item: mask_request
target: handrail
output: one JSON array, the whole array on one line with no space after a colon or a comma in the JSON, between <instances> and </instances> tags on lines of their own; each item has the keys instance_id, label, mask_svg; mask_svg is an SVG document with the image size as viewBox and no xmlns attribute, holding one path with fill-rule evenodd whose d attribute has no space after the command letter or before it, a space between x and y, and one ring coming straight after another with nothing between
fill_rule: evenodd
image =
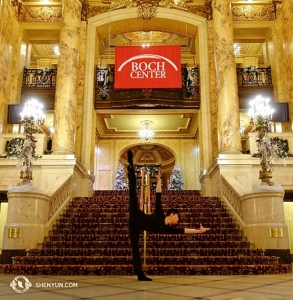
<instances>
[{"instance_id":1,"label":"handrail","mask_svg":"<svg viewBox=\"0 0 293 300\"><path fill-rule=\"evenodd\" d=\"M49 218L51 219L56 213L62 205L63 204L69 199L71 198L71 184L72 176L70 176L54 193L50 196L49 205Z\"/></svg>"},{"instance_id":2,"label":"handrail","mask_svg":"<svg viewBox=\"0 0 293 300\"><path fill-rule=\"evenodd\" d=\"M227 181L225 177L221 176L222 182L222 194L225 199L230 205L237 217L243 221L242 199L241 195L235 190L231 184ZM230 179L233 180L233 178Z\"/></svg>"}]
</instances>

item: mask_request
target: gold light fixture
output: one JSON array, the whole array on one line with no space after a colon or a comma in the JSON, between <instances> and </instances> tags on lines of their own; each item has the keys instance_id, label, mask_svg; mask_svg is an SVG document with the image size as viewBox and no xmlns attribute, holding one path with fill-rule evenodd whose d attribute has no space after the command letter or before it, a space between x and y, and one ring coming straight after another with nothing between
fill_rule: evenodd
<instances>
[{"instance_id":1,"label":"gold light fixture","mask_svg":"<svg viewBox=\"0 0 293 300\"><path fill-rule=\"evenodd\" d=\"M140 123L144 126L145 126L145 129L140 131L139 132L140 139L143 141L152 141L154 138L154 131L150 130L149 127L149 126L153 124L153 122L149 120L144 120Z\"/></svg>"},{"instance_id":2,"label":"gold light fixture","mask_svg":"<svg viewBox=\"0 0 293 300\"><path fill-rule=\"evenodd\" d=\"M240 52L241 48L238 44L234 43L234 54L235 56L239 56L240 54Z\"/></svg>"},{"instance_id":3,"label":"gold light fixture","mask_svg":"<svg viewBox=\"0 0 293 300\"><path fill-rule=\"evenodd\" d=\"M22 179L21 185L29 184L32 179L32 165L33 167L32 161L35 156L35 145L36 141L33 135L39 131L39 125L43 124L45 117L43 111L43 105L39 103L34 98L33 100L27 101L21 114L21 118L20 122L24 129L25 136L26 136L20 156L23 164L20 174L20 179Z\"/></svg>"},{"instance_id":4,"label":"gold light fixture","mask_svg":"<svg viewBox=\"0 0 293 300\"><path fill-rule=\"evenodd\" d=\"M273 149L270 138L266 135L270 132L272 132L272 115L274 110L270 108L269 103L269 99L258 96L250 103L251 107L249 113L251 120L255 127L254 131L258 131L258 136L257 141L258 149L261 161L261 166L262 170L259 171L259 179L270 186L274 184L270 179L272 178L272 172L271 161Z\"/></svg>"},{"instance_id":5,"label":"gold light fixture","mask_svg":"<svg viewBox=\"0 0 293 300\"><path fill-rule=\"evenodd\" d=\"M49 46L50 50L54 53L54 57L58 58L60 55L60 50L59 45L55 44L56 45L50 44Z\"/></svg>"}]
</instances>

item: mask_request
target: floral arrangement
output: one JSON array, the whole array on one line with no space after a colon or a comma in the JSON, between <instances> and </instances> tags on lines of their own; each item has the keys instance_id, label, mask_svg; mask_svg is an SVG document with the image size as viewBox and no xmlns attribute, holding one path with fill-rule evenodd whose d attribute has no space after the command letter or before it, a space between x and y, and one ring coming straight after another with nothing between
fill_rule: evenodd
<instances>
[{"instance_id":1,"label":"floral arrangement","mask_svg":"<svg viewBox=\"0 0 293 300\"><path fill-rule=\"evenodd\" d=\"M272 145L275 150L275 154L278 158L293 157L293 154L291 153L289 153L289 149L288 142L287 140L276 137L275 137L271 139Z\"/></svg>"},{"instance_id":2,"label":"floral arrangement","mask_svg":"<svg viewBox=\"0 0 293 300\"><path fill-rule=\"evenodd\" d=\"M289 150L288 141L284 139L277 137L272 138L268 138L266 135L264 138L263 136L263 141L262 145L268 150L268 154L270 157L271 158L288 158L293 157L293 154L288 152L290 151ZM251 156L255 157L260 157L260 153L256 153Z\"/></svg>"},{"instance_id":3,"label":"floral arrangement","mask_svg":"<svg viewBox=\"0 0 293 300\"><path fill-rule=\"evenodd\" d=\"M26 140L23 138L18 137L11 140L7 141L5 147L5 152L8 154L0 155L0 158L21 158L22 153L24 148L26 148ZM33 155L32 158L37 159L43 157L40 155Z\"/></svg>"},{"instance_id":4,"label":"floral arrangement","mask_svg":"<svg viewBox=\"0 0 293 300\"><path fill-rule=\"evenodd\" d=\"M6 142L5 149L5 150L7 153L7 157L10 158L19 158L20 156L21 151L22 151L25 139L23 138L18 137ZM5 157L6 156L2 156L4 159Z\"/></svg>"}]
</instances>

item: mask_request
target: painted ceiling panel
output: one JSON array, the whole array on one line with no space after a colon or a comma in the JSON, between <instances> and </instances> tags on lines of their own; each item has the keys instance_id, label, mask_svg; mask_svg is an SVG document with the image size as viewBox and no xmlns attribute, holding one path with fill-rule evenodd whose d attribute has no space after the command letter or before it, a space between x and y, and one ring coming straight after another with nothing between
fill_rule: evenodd
<instances>
[{"instance_id":1,"label":"painted ceiling panel","mask_svg":"<svg viewBox=\"0 0 293 300\"><path fill-rule=\"evenodd\" d=\"M137 131L139 127L140 129L144 129L144 125L143 127L140 123L144 120L149 120L154 123L150 126L150 129L158 131L178 131L183 128L186 129L190 121L190 118L184 118L183 115L163 115L165 116L157 115L126 115L120 114L122 115L112 115L108 118L105 118L105 121L109 129L114 129L116 132L121 131Z\"/></svg>"}]
</instances>

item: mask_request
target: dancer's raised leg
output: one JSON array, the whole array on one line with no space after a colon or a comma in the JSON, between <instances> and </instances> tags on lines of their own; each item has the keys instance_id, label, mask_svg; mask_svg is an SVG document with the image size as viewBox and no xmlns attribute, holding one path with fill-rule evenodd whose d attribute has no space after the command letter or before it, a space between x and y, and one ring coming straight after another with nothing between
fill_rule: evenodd
<instances>
[{"instance_id":1,"label":"dancer's raised leg","mask_svg":"<svg viewBox=\"0 0 293 300\"><path fill-rule=\"evenodd\" d=\"M136 178L133 163L133 154L131 150L128 150L127 154L128 156L128 161L129 165L128 168L129 190L129 231L130 239L132 250L132 255L134 268L134 272L138 275L138 281L151 281L153 280L144 275L142 267L140 254L139 247L139 235L140 231L136 224L136 220L143 212L139 209L136 188Z\"/></svg>"}]
</instances>

